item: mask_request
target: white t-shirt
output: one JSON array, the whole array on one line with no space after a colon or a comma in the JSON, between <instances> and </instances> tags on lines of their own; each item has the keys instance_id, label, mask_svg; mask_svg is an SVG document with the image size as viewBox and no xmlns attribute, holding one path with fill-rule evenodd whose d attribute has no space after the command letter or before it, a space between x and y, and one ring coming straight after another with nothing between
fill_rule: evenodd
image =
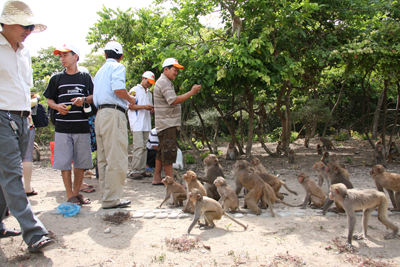
<instances>
[{"instance_id":1,"label":"white t-shirt","mask_svg":"<svg viewBox=\"0 0 400 267\"><path fill-rule=\"evenodd\" d=\"M130 126L130 131L151 131L151 112L145 109L137 110L130 110L129 108L128 114ZM135 95L137 105L153 105L152 96L151 92L147 88L147 90L139 84L130 90L131 93L134 89L136 92L136 97Z\"/></svg>"}]
</instances>

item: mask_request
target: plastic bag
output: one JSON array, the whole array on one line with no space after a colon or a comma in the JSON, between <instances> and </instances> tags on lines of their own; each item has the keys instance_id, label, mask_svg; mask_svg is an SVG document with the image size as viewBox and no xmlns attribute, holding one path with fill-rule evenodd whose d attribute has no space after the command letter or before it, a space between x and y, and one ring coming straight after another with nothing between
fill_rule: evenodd
<instances>
[{"instance_id":1,"label":"plastic bag","mask_svg":"<svg viewBox=\"0 0 400 267\"><path fill-rule=\"evenodd\" d=\"M183 170L183 158L182 151L178 148L177 154L176 163L173 163L173 168L175 169L179 169Z\"/></svg>"},{"instance_id":2,"label":"plastic bag","mask_svg":"<svg viewBox=\"0 0 400 267\"><path fill-rule=\"evenodd\" d=\"M73 203L67 202L66 203L62 203L58 206L57 206L56 210L58 214L62 214L66 217L71 217L75 216L80 212L81 208L82 207L78 205Z\"/></svg>"}]
</instances>

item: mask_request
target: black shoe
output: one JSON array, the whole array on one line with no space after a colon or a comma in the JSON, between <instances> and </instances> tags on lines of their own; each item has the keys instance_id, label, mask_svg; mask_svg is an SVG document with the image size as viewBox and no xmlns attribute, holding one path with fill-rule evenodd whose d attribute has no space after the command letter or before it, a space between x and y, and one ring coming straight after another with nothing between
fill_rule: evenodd
<instances>
[{"instance_id":1,"label":"black shoe","mask_svg":"<svg viewBox=\"0 0 400 267\"><path fill-rule=\"evenodd\" d=\"M103 209L111 209L120 208L124 208L130 205L131 203L131 201L129 200L124 200L122 201L117 205L110 207L103 207Z\"/></svg>"}]
</instances>

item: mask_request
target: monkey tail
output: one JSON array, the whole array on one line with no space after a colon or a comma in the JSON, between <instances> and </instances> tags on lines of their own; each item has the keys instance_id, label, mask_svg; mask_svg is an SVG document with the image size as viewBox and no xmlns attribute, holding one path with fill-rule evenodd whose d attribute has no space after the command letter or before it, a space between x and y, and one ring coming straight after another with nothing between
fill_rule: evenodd
<instances>
[{"instance_id":1,"label":"monkey tail","mask_svg":"<svg viewBox=\"0 0 400 267\"><path fill-rule=\"evenodd\" d=\"M297 196L299 194L297 192L292 190L287 187L286 183L282 182L282 184L286 189L287 191Z\"/></svg>"},{"instance_id":2,"label":"monkey tail","mask_svg":"<svg viewBox=\"0 0 400 267\"><path fill-rule=\"evenodd\" d=\"M290 204L282 200L278 199L277 198L276 202L284 204L290 207L298 207L298 205L296 205Z\"/></svg>"},{"instance_id":3,"label":"monkey tail","mask_svg":"<svg viewBox=\"0 0 400 267\"><path fill-rule=\"evenodd\" d=\"M224 211L223 215L229 218L233 221L240 225L246 230L248 226L245 225L238 221L234 218L228 214Z\"/></svg>"}]
</instances>

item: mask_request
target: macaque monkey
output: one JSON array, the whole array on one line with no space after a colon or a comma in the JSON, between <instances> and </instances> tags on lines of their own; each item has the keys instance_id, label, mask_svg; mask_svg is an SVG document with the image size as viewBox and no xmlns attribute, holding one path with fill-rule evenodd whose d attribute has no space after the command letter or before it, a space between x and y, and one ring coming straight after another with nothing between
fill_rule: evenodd
<instances>
[{"instance_id":1,"label":"macaque monkey","mask_svg":"<svg viewBox=\"0 0 400 267\"><path fill-rule=\"evenodd\" d=\"M179 172L174 169L173 170L173 177L175 181L179 181L182 185L183 182L182 177L179 173Z\"/></svg>"},{"instance_id":2,"label":"macaque monkey","mask_svg":"<svg viewBox=\"0 0 400 267\"><path fill-rule=\"evenodd\" d=\"M236 30L237 37L240 42L240 36L242 29L242 21L238 16L234 16L232 19L232 37L234 34Z\"/></svg>"},{"instance_id":3,"label":"macaque monkey","mask_svg":"<svg viewBox=\"0 0 400 267\"><path fill-rule=\"evenodd\" d=\"M236 160L236 159L239 154L239 153L236 147L233 143L229 143L226 156L226 160Z\"/></svg>"},{"instance_id":4,"label":"macaque monkey","mask_svg":"<svg viewBox=\"0 0 400 267\"><path fill-rule=\"evenodd\" d=\"M187 192L191 192L195 188L199 190L203 196L207 196L206 191L204 187L197 179L197 175L192 171L187 171L186 174L183 175L183 179L186 181L187 185ZM186 213L193 213L194 211L194 203L189 199L188 199L185 206L183 210Z\"/></svg>"},{"instance_id":5,"label":"macaque monkey","mask_svg":"<svg viewBox=\"0 0 400 267\"><path fill-rule=\"evenodd\" d=\"M299 205L303 208L301 209L306 209L307 203L311 202L311 208L319 208L323 206L325 202L326 198L325 192L324 192L320 186L318 186L314 180L310 179L308 174L304 172L301 172L298 176L298 180L301 185L303 186L306 191L306 196L302 205Z\"/></svg>"},{"instance_id":6,"label":"macaque monkey","mask_svg":"<svg viewBox=\"0 0 400 267\"><path fill-rule=\"evenodd\" d=\"M321 162L323 162L326 166L330 161L329 156L329 152L324 152L323 157L322 155Z\"/></svg>"},{"instance_id":7,"label":"macaque monkey","mask_svg":"<svg viewBox=\"0 0 400 267\"><path fill-rule=\"evenodd\" d=\"M322 154L322 148L318 143L317 148L317 154Z\"/></svg>"},{"instance_id":8,"label":"macaque monkey","mask_svg":"<svg viewBox=\"0 0 400 267\"><path fill-rule=\"evenodd\" d=\"M256 171L260 172L261 173L268 173L266 169L262 164L260 160L258 158L254 157L251 161L250 163L255 170Z\"/></svg>"},{"instance_id":9,"label":"macaque monkey","mask_svg":"<svg viewBox=\"0 0 400 267\"><path fill-rule=\"evenodd\" d=\"M166 194L164 199L161 204L156 208L161 208L161 207L171 196L172 194L173 199L173 203L174 207L183 206L183 201L187 199L187 193L184 187L173 179L172 177L168 176L166 176L162 181L162 182L166 187Z\"/></svg>"},{"instance_id":10,"label":"macaque monkey","mask_svg":"<svg viewBox=\"0 0 400 267\"><path fill-rule=\"evenodd\" d=\"M348 225L349 229L346 243L351 247L356 220L355 210L363 210L363 221L362 225L363 233L359 236L354 236L357 238L367 238L368 223L371 213L378 207L378 220L385 226L393 231L391 234L385 235L385 239L393 239L397 237L399 230L397 226L388 219L387 211L388 207L388 201L384 193L371 189L359 190L349 189L342 183L331 185L329 199L342 205L348 217Z\"/></svg>"},{"instance_id":11,"label":"macaque monkey","mask_svg":"<svg viewBox=\"0 0 400 267\"><path fill-rule=\"evenodd\" d=\"M395 142L391 142L391 144L389 150L389 154L394 153L399 153L399 151L396 146Z\"/></svg>"},{"instance_id":12,"label":"macaque monkey","mask_svg":"<svg viewBox=\"0 0 400 267\"><path fill-rule=\"evenodd\" d=\"M193 189L188 195L188 199L195 204L195 213L194 218L187 231L187 235L189 235L191 231L195 224L199 221L202 214L204 214L205 224L199 222L200 228L203 230L207 229L211 229L215 227L214 220L219 220L223 215L227 217L244 228L246 231L247 226L241 223L229 215L224 211L219 203L213 199L203 196L201 192L197 189Z\"/></svg>"},{"instance_id":13,"label":"macaque monkey","mask_svg":"<svg viewBox=\"0 0 400 267\"><path fill-rule=\"evenodd\" d=\"M376 165L380 165L378 164L385 166L385 150L384 146L383 146L381 141L377 141L379 142L376 142L374 154L374 159L373 164Z\"/></svg>"},{"instance_id":14,"label":"macaque monkey","mask_svg":"<svg viewBox=\"0 0 400 267\"><path fill-rule=\"evenodd\" d=\"M383 193L383 189L386 189L391 201L395 211L400 211L400 174L386 172L385 168L381 165L375 165L370 172L370 174L375 181L377 189Z\"/></svg>"},{"instance_id":15,"label":"macaque monkey","mask_svg":"<svg viewBox=\"0 0 400 267\"><path fill-rule=\"evenodd\" d=\"M400 153L398 152L391 152L393 153L389 153L387 156L388 160L388 162L393 162L393 160L397 162L399 162L400 160Z\"/></svg>"},{"instance_id":16,"label":"macaque monkey","mask_svg":"<svg viewBox=\"0 0 400 267\"><path fill-rule=\"evenodd\" d=\"M236 210L241 213L239 206L239 201L237 196L233 189L228 185L227 186L226 180L222 177L220 176L215 179L214 183L217 188L220 198L218 202L221 205L225 212L235 212Z\"/></svg>"},{"instance_id":17,"label":"macaque monkey","mask_svg":"<svg viewBox=\"0 0 400 267\"><path fill-rule=\"evenodd\" d=\"M40 150L38 145L35 141L34 143L34 147L32 160L35 161L40 161Z\"/></svg>"},{"instance_id":18,"label":"macaque monkey","mask_svg":"<svg viewBox=\"0 0 400 267\"><path fill-rule=\"evenodd\" d=\"M295 159L295 153L293 149L290 149L288 153L288 159L289 163L294 163Z\"/></svg>"},{"instance_id":19,"label":"macaque monkey","mask_svg":"<svg viewBox=\"0 0 400 267\"><path fill-rule=\"evenodd\" d=\"M330 181L328 176L325 170L327 166L321 161L317 162L314 163L313 169L317 171L318 173L318 186L320 186L321 187L324 181L324 179L326 179L328 184L328 188L330 188Z\"/></svg>"},{"instance_id":20,"label":"macaque monkey","mask_svg":"<svg viewBox=\"0 0 400 267\"><path fill-rule=\"evenodd\" d=\"M283 194L288 195L285 193L280 193L279 191L281 187L282 186L283 186L287 189L286 190L295 195L297 195L297 192L293 191L286 185L287 184L275 176L271 174L267 173L263 173L256 171L255 173L259 175L265 183L266 183L271 186L274 192L274 193L278 199L283 200L284 198Z\"/></svg>"},{"instance_id":21,"label":"macaque monkey","mask_svg":"<svg viewBox=\"0 0 400 267\"><path fill-rule=\"evenodd\" d=\"M276 147L276 152L278 156L282 156L281 155L283 151L283 145L281 141L278 141L278 143Z\"/></svg>"},{"instance_id":22,"label":"macaque monkey","mask_svg":"<svg viewBox=\"0 0 400 267\"><path fill-rule=\"evenodd\" d=\"M213 154L209 154L204 160L203 162L205 166L205 177L198 177L197 179L202 182L206 183L205 186L207 194L207 196L214 199L218 201L220 198L220 196L214 183L214 180L219 176L225 177L221 166L219 163L217 156Z\"/></svg>"},{"instance_id":23,"label":"macaque monkey","mask_svg":"<svg viewBox=\"0 0 400 267\"><path fill-rule=\"evenodd\" d=\"M324 148L328 150L330 150L335 149L333 145L332 141L329 140L329 139L322 137L320 137L320 141L322 142L322 148Z\"/></svg>"},{"instance_id":24,"label":"macaque monkey","mask_svg":"<svg viewBox=\"0 0 400 267\"><path fill-rule=\"evenodd\" d=\"M192 133L193 135L196 140L199 139L200 139L203 147L205 147L205 144L203 144L207 141L205 141L206 139L204 135L198 131L194 129L193 128Z\"/></svg>"}]
</instances>

